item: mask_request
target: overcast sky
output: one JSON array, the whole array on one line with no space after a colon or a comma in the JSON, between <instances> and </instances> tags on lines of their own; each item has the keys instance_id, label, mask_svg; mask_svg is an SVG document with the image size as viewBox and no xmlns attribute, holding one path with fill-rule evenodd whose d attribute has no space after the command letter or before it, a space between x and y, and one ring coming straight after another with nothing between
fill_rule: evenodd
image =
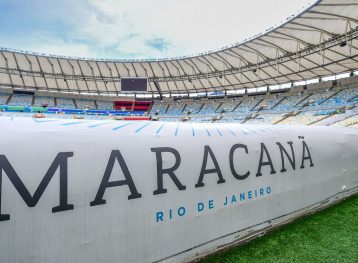
<instances>
[{"instance_id":1,"label":"overcast sky","mask_svg":"<svg viewBox=\"0 0 358 263\"><path fill-rule=\"evenodd\" d=\"M285 21L287 17L300 12L316 1L314 0L0 0L0 47L52 54L69 56L99 58L135 59L173 57L195 54L220 48L243 40L267 29L280 24Z\"/></svg>"}]
</instances>

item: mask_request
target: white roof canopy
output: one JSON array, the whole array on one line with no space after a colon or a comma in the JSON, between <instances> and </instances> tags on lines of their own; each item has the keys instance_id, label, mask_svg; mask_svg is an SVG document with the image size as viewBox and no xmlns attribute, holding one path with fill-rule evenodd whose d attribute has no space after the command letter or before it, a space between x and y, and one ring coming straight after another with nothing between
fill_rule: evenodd
<instances>
[{"instance_id":1,"label":"white roof canopy","mask_svg":"<svg viewBox=\"0 0 358 263\"><path fill-rule=\"evenodd\" d=\"M331 75L352 71L358 69L358 2L353 0L323 0L317 2L307 10L278 27L240 44L221 50L201 55L174 59L150 60L102 60L71 58L54 56L48 56L4 49L0 49L0 84L15 87L22 87L26 89L71 92L103 94L121 94L120 78L125 77L149 77L149 92L162 94L167 93L188 93L235 90L245 88L275 85Z\"/></svg>"}]
</instances>

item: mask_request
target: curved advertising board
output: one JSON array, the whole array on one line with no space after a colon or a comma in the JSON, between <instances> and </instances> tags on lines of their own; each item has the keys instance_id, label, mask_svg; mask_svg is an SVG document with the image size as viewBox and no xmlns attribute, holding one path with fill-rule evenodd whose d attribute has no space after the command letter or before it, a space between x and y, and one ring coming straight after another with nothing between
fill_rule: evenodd
<instances>
[{"instance_id":1,"label":"curved advertising board","mask_svg":"<svg viewBox=\"0 0 358 263\"><path fill-rule=\"evenodd\" d=\"M348 128L225 124L181 123L134 121L130 122L18 118L2 117L0 121L1 132L0 141L0 262L180 262L187 262L222 248L251 238L288 221L357 192L358 186L358 130Z\"/></svg>"}]
</instances>

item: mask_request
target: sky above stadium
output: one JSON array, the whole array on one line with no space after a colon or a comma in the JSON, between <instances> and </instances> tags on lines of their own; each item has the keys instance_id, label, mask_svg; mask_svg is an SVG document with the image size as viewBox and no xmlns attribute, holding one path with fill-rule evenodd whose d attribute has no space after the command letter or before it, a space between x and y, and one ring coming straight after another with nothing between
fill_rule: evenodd
<instances>
[{"instance_id":1,"label":"sky above stadium","mask_svg":"<svg viewBox=\"0 0 358 263\"><path fill-rule=\"evenodd\" d=\"M0 47L50 54L80 57L101 58L136 59L165 58L196 54L213 50L241 41L267 29L281 24L289 17L302 11L315 1L313 0L0 0Z\"/></svg>"}]
</instances>

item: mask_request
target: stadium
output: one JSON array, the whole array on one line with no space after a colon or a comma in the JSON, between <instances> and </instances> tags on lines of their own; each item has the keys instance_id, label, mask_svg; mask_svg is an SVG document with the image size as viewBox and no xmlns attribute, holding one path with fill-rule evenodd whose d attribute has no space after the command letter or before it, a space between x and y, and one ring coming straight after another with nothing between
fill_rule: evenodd
<instances>
[{"instance_id":1,"label":"stadium","mask_svg":"<svg viewBox=\"0 0 358 263\"><path fill-rule=\"evenodd\" d=\"M252 244L269 232L348 199L357 206L358 174L358 2L346 0L321 0L313 3L294 15L289 15L283 23L232 45L195 55L155 59L96 59L44 54L8 48L0 48L0 250L0 262L193 262L224 250ZM354 248L345 259L340 255L334 259L343 262L356 262L358 255L356 245L348 243ZM208 258L208 262L240 262L244 257L230 261L227 253L215 258ZM352 232L349 240L357 240L357 232ZM357 225L355 208L351 225ZM293 260L287 257L276 260L284 262ZM274 239L269 233L265 240ZM266 262L274 259L260 258Z\"/></svg>"}]
</instances>

